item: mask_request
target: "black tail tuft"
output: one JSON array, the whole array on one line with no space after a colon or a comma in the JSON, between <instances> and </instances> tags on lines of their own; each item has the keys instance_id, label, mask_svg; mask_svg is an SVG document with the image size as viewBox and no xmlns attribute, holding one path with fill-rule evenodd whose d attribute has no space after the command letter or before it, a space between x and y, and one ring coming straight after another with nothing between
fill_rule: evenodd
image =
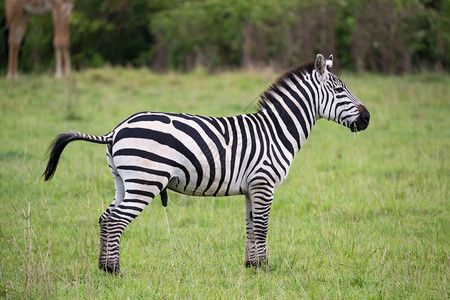
<instances>
[{"instance_id":1,"label":"black tail tuft","mask_svg":"<svg viewBox=\"0 0 450 300\"><path fill-rule=\"evenodd\" d=\"M43 174L45 181L46 181L52 178L56 170L59 159L61 154L68 143L75 140L82 140L94 143L103 144L108 144L112 143L112 138L115 132L111 132L107 134L102 136L98 136L81 133L82 132L69 131L61 134L56 137L50 146L47 152L47 156L49 159L46 169Z\"/></svg>"},{"instance_id":2,"label":"black tail tuft","mask_svg":"<svg viewBox=\"0 0 450 300\"><path fill-rule=\"evenodd\" d=\"M49 160L46 169L43 174L45 181L50 180L53 176L56 170L60 156L64 149L68 143L75 140L80 139L79 135L74 132L66 132L68 133L63 133L59 135L54 139L47 152L47 156L45 157L49 157Z\"/></svg>"},{"instance_id":3,"label":"black tail tuft","mask_svg":"<svg viewBox=\"0 0 450 300\"><path fill-rule=\"evenodd\" d=\"M160 193L162 204L165 208L167 206L168 200L167 192L165 188L160 192Z\"/></svg>"}]
</instances>

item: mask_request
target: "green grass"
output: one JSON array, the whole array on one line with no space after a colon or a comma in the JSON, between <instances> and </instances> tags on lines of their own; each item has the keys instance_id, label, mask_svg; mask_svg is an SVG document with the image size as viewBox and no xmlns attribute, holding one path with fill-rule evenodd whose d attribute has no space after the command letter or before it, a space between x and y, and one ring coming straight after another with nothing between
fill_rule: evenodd
<instances>
[{"instance_id":1,"label":"green grass","mask_svg":"<svg viewBox=\"0 0 450 300\"><path fill-rule=\"evenodd\" d=\"M294 162L287 180L277 189L271 212L268 241L270 268L266 270L245 269L244 264L245 232L244 197L201 198L169 193L169 206L164 210L158 196L125 231L121 244L122 278L106 275L97 268L98 244L98 217L113 199L114 185L106 163L104 146L80 142L69 145L63 154L54 179L45 184L41 176L45 166L45 151L56 134L71 129L97 134L107 133L129 114L145 110L184 112L222 116L254 111L252 102L278 75L272 72L206 74L200 71L190 74L156 74L143 70L106 68L76 73L71 80L57 80L49 76L23 76L16 82L0 81L0 298L95 298L99 299L172 298L214 299L245 298L255 299L332 298L418 298L441 299L449 298L449 243L450 239L448 182L450 166L450 79L447 75L427 74L399 77L364 74L344 74L340 77L371 112L371 123L366 131L356 134L334 123L320 120Z\"/></svg>"}]
</instances>

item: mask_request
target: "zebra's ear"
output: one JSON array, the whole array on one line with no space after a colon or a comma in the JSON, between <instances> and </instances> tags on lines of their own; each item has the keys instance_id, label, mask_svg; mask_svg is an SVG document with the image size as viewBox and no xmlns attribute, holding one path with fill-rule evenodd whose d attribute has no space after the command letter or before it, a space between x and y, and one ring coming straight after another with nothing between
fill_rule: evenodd
<instances>
[{"instance_id":1,"label":"zebra's ear","mask_svg":"<svg viewBox=\"0 0 450 300\"><path fill-rule=\"evenodd\" d=\"M325 74L326 70L326 63L325 59L323 55L319 53L320 54L317 54L314 65L315 67L316 72L321 76L322 76Z\"/></svg>"},{"instance_id":2,"label":"zebra's ear","mask_svg":"<svg viewBox=\"0 0 450 300\"><path fill-rule=\"evenodd\" d=\"M332 53L326 61L326 65L328 70L332 68L333 64L333 56Z\"/></svg>"},{"instance_id":3,"label":"zebra's ear","mask_svg":"<svg viewBox=\"0 0 450 300\"><path fill-rule=\"evenodd\" d=\"M323 83L325 83L327 81L328 77L328 73L329 73L328 69L329 65L331 68L332 64L332 58L331 56L331 60L325 60L324 56L321 54L317 54L316 59L314 64L315 68L315 70L318 74L319 80Z\"/></svg>"}]
</instances>

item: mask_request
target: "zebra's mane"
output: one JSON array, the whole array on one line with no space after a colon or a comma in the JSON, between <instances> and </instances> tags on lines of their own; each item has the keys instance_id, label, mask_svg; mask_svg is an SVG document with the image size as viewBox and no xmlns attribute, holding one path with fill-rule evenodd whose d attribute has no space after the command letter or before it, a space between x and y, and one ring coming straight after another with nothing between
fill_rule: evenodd
<instances>
[{"instance_id":1,"label":"zebra's mane","mask_svg":"<svg viewBox=\"0 0 450 300\"><path fill-rule=\"evenodd\" d=\"M294 81L296 76L298 79L303 77L302 73L306 73L311 74L314 69L314 62L310 62L305 64L295 66L288 70L276 79L265 91L261 93L260 98L258 104L259 107L258 112L266 108L271 104L278 102L278 100L274 98L270 92L279 90L279 87L282 87L286 85L286 81Z\"/></svg>"}]
</instances>

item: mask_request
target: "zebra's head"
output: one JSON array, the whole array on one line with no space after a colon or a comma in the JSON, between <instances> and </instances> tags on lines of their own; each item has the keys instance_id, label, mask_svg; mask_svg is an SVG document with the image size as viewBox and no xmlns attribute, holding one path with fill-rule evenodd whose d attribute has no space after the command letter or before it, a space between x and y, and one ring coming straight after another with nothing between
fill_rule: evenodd
<instances>
[{"instance_id":1,"label":"zebra's head","mask_svg":"<svg viewBox=\"0 0 450 300\"><path fill-rule=\"evenodd\" d=\"M351 129L352 132L365 130L369 126L370 115L368 111L362 103L354 96L343 82L336 76L329 71L333 64L333 57L331 54L327 60L322 54L318 54L315 61L313 74L316 73L320 89L322 93L319 93L318 110L320 117L334 121Z\"/></svg>"}]
</instances>

